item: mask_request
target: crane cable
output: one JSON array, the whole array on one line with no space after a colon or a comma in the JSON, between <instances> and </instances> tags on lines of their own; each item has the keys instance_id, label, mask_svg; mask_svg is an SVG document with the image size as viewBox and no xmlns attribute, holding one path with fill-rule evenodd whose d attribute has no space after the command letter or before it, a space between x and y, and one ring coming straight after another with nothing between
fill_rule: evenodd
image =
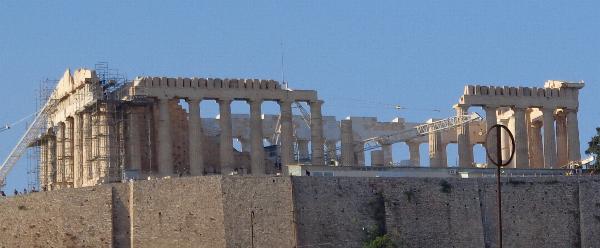
<instances>
[{"instance_id":1,"label":"crane cable","mask_svg":"<svg viewBox=\"0 0 600 248\"><path fill-rule=\"evenodd\" d=\"M25 121L35 115L36 113L34 112L20 119L19 120L9 124L6 124L2 127L0 127L0 132L5 131Z\"/></svg>"},{"instance_id":2,"label":"crane cable","mask_svg":"<svg viewBox=\"0 0 600 248\"><path fill-rule=\"evenodd\" d=\"M335 97L339 100L343 100L350 101L357 103L358 103L362 106L359 107L374 108L378 108L382 106L392 108L398 110L420 111L425 112L443 112L439 109L421 108L419 108L405 107L401 105L397 104L384 103L384 102L368 100L350 97ZM342 105L346 106L346 103ZM332 105L330 102L329 105ZM369 105L371 106L366 106Z\"/></svg>"}]
</instances>

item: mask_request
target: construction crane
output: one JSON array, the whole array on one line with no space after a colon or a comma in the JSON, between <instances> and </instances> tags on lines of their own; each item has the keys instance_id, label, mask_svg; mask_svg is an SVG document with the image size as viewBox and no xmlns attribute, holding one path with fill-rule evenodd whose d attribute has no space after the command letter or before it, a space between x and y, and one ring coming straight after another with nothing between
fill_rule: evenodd
<instances>
[{"instance_id":1,"label":"construction crane","mask_svg":"<svg viewBox=\"0 0 600 248\"><path fill-rule=\"evenodd\" d=\"M49 98L45 105L36 113L33 113L22 119L12 124L3 126L2 132L19 123L24 121L30 117L35 115L33 122L28 127L25 133L16 145L11 151L9 155L6 159L0 166L0 190L4 188L5 184L5 180L8 174L25 152L30 145L35 142L38 137L41 136L43 127L46 125L48 112L56 106L57 102L55 99Z\"/></svg>"},{"instance_id":2,"label":"construction crane","mask_svg":"<svg viewBox=\"0 0 600 248\"><path fill-rule=\"evenodd\" d=\"M3 132L10 129L10 127L7 123L5 126L1 127L0 128L0 132Z\"/></svg>"},{"instance_id":3,"label":"construction crane","mask_svg":"<svg viewBox=\"0 0 600 248\"><path fill-rule=\"evenodd\" d=\"M301 117L306 125L310 127L310 123L311 119L310 114L299 102L293 102L293 107L298 109L301 113ZM281 131L281 115L279 115L276 123L275 130L273 134L271 139L275 145L280 145L281 141L280 139ZM286 85L284 90L293 91L292 89L289 89Z\"/></svg>"},{"instance_id":4,"label":"construction crane","mask_svg":"<svg viewBox=\"0 0 600 248\"><path fill-rule=\"evenodd\" d=\"M384 145L392 144L411 139L428 134L446 130L460 126L477 120L481 120L483 118L478 114L474 112L467 115L460 115L454 116L424 124L418 125L413 128L393 134L368 138L362 141L365 145L361 150L360 148L356 151L367 151L379 148Z\"/></svg>"},{"instance_id":5,"label":"construction crane","mask_svg":"<svg viewBox=\"0 0 600 248\"><path fill-rule=\"evenodd\" d=\"M2 132L6 131L19 124L23 122L31 117L37 113L32 113L28 115L15 122L8 124L3 125L5 126L0 127L0 132Z\"/></svg>"}]
</instances>

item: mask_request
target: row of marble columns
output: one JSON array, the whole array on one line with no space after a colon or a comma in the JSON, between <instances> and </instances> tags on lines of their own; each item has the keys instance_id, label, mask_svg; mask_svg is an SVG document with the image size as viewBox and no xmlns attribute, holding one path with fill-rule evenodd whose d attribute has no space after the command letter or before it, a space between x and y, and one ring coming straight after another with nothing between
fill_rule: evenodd
<instances>
[{"instance_id":1,"label":"row of marble columns","mask_svg":"<svg viewBox=\"0 0 600 248\"><path fill-rule=\"evenodd\" d=\"M352 120L348 119L344 120L341 120L340 126L341 134L341 166L365 166L364 142L354 140L354 135L352 129ZM404 143L406 143L409 149L410 162L412 166L420 166L420 157L419 142L409 141ZM381 160L382 164L388 166L393 163L392 148L392 144L381 144L382 150L371 154L376 154L381 151ZM372 155L372 161L374 156Z\"/></svg>"},{"instance_id":2,"label":"row of marble columns","mask_svg":"<svg viewBox=\"0 0 600 248\"><path fill-rule=\"evenodd\" d=\"M159 98L157 102L158 108L158 172L160 176L169 176L173 174L173 167L171 127L171 119L169 111L169 104L170 98ZM202 131L200 113L200 105L201 99L185 99L189 105L188 124L189 130L189 149L190 175L203 175L205 171L205 164L202 152L203 148L202 139L203 135ZM219 146L221 174L231 174L235 169L233 146L231 107L232 99L218 99L219 110L220 142ZM265 174L265 159L263 142L261 106L263 99L249 99L245 101L250 105L250 146L251 174ZM281 143L280 152L282 165L288 165L293 163L293 148L292 101L284 100L279 100L281 119ZM324 146L321 108L322 100L309 101L311 116L311 133L312 163L316 165L324 165ZM130 152L132 169L140 169L139 150L135 148ZM129 140L139 139L135 125L129 125ZM135 123L135 113L130 113L130 122ZM130 147L136 145L130 143Z\"/></svg>"},{"instance_id":3,"label":"row of marble columns","mask_svg":"<svg viewBox=\"0 0 600 248\"><path fill-rule=\"evenodd\" d=\"M64 122L57 123L54 127L50 128L46 134L42 137L40 147L40 171L39 175L41 188L49 190L54 189L78 187L97 184L96 180L108 176L107 170L110 165L109 151L111 140L109 133L108 116L105 114L97 114L93 116L97 118L95 126L92 119L92 114L87 112L83 112L67 118Z\"/></svg>"},{"instance_id":4,"label":"row of marble columns","mask_svg":"<svg viewBox=\"0 0 600 248\"><path fill-rule=\"evenodd\" d=\"M514 124L513 133L515 140L515 148L514 166L517 168L558 168L572 161L580 161L580 149L577 110L571 109L540 108L542 115L543 121L531 121L531 115L532 109L527 107L511 107L514 113ZM459 157L459 166L464 167L469 167L474 163L473 158L473 145L470 140L468 125L463 125L457 128L458 153ZM486 124L488 128L498 123L497 116L497 111L500 106L482 106L486 114ZM469 106L463 105L456 106L457 115L464 115L468 113ZM491 137L487 140L492 144L496 144L496 137ZM505 147L503 155L507 157L510 151L508 147ZM489 150L490 156L496 156L496 150ZM430 148L432 145L432 140L430 135ZM488 164L492 163L488 159Z\"/></svg>"}]
</instances>

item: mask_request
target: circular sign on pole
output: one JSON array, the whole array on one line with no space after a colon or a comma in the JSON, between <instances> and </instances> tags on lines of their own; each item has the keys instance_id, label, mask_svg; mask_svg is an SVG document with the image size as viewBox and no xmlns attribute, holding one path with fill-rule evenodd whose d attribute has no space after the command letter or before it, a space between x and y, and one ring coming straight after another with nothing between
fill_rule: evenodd
<instances>
[{"instance_id":1,"label":"circular sign on pole","mask_svg":"<svg viewBox=\"0 0 600 248\"><path fill-rule=\"evenodd\" d=\"M486 146L486 154L491 163L495 164L497 167L496 179L497 181L497 192L498 234L498 246L501 248L503 247L502 243L503 239L502 230L502 215L501 192L501 185L500 181L501 175L501 167L507 166L512 160L514 156L515 150L515 142L514 137L508 128L503 125L497 124L490 127L486 135L485 148ZM510 140L509 148L510 150L510 155L508 160L504 161L502 151L502 143L503 133L507 134ZM496 151L496 154L490 154L490 151ZM492 140L493 137L496 140Z\"/></svg>"},{"instance_id":2,"label":"circular sign on pole","mask_svg":"<svg viewBox=\"0 0 600 248\"><path fill-rule=\"evenodd\" d=\"M506 126L500 124L496 124L487 130L485 145L487 158L495 165L499 167L503 167L509 165L513 158L515 153L515 140L513 135L510 131ZM510 150L510 155L507 160L504 160L502 154L502 134L508 135L510 142L508 149ZM495 137L495 142L491 142L491 137ZM490 151L496 151L496 154L491 154Z\"/></svg>"}]
</instances>

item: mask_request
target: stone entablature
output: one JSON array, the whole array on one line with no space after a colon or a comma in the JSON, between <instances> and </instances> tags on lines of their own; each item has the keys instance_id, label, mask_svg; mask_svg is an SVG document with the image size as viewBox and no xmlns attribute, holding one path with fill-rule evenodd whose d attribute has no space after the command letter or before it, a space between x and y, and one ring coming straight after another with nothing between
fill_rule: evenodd
<instances>
[{"instance_id":1,"label":"stone entablature","mask_svg":"<svg viewBox=\"0 0 600 248\"><path fill-rule=\"evenodd\" d=\"M134 80L132 90L130 94L138 96L150 96L171 98L176 97L182 98L219 99L227 98L233 100L242 100L259 99L267 101L292 101L309 102L318 100L316 91L308 90L297 90L291 91L282 89L279 82L272 80L244 79L197 78L177 78L155 77L141 77Z\"/></svg>"},{"instance_id":2,"label":"stone entablature","mask_svg":"<svg viewBox=\"0 0 600 248\"><path fill-rule=\"evenodd\" d=\"M530 87L489 86L475 85L471 85L465 86L464 94L458 103L473 106L486 106L490 105L503 106L534 107L547 107L578 109L578 90L583 88L583 83L569 83L551 80L546 83L544 88Z\"/></svg>"},{"instance_id":3,"label":"stone entablature","mask_svg":"<svg viewBox=\"0 0 600 248\"><path fill-rule=\"evenodd\" d=\"M102 98L102 89L100 86L99 81L94 70L77 69L72 76L70 70L67 69L58 83L54 92L49 98L56 102L56 107L49 112L49 123L58 125L60 123L66 121L68 117L72 117L87 106Z\"/></svg>"}]
</instances>

